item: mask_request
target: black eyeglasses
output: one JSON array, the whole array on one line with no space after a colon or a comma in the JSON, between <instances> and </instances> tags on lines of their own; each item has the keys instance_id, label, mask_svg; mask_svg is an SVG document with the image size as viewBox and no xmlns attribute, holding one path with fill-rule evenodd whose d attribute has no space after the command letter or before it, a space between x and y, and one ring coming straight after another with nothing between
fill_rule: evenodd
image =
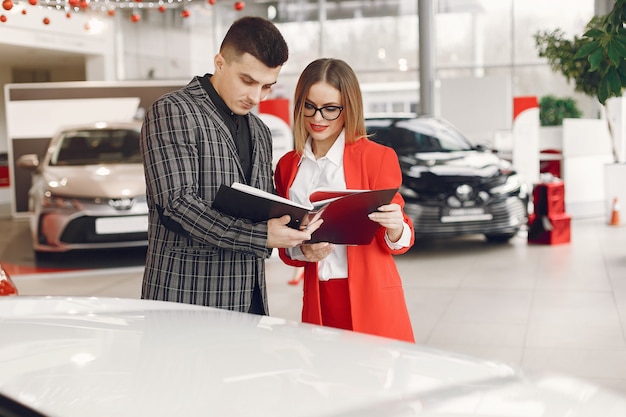
<instances>
[{"instance_id":1,"label":"black eyeglasses","mask_svg":"<svg viewBox=\"0 0 626 417\"><path fill-rule=\"evenodd\" d=\"M340 115L343 109L343 106L324 106L320 108L315 107L313 104L307 102L304 105L303 114L307 117L314 117L317 111L319 111L321 115L325 120L332 121L337 119Z\"/></svg>"}]
</instances>

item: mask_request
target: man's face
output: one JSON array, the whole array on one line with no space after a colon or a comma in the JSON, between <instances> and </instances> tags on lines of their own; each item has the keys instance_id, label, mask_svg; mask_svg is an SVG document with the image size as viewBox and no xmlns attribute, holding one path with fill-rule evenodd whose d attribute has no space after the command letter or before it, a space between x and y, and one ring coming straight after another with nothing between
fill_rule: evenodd
<instances>
[{"instance_id":1,"label":"man's face","mask_svg":"<svg viewBox=\"0 0 626 417\"><path fill-rule=\"evenodd\" d=\"M260 61L246 52L240 59L227 61L220 53L215 58L215 73L211 79L214 87L220 96L232 112L239 115L244 115L248 113L269 93L272 86L276 81L282 67L270 68L266 66Z\"/></svg>"}]
</instances>

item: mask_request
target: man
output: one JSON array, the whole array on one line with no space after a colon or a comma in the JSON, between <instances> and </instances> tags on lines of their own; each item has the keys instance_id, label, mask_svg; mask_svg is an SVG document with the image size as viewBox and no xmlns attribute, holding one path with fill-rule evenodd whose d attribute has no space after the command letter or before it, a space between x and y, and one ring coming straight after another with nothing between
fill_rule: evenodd
<instances>
[{"instance_id":1,"label":"man","mask_svg":"<svg viewBox=\"0 0 626 417\"><path fill-rule=\"evenodd\" d=\"M142 298L196 304L258 314L268 314L265 274L265 259L271 255L272 248L293 247L309 239L314 229L300 231L288 227L289 216L255 224L243 219L230 217L211 208L212 202L221 184L244 183L273 193L271 134L268 127L250 111L268 94L288 56L288 47L278 29L269 21L255 17L244 17L234 22L228 31L214 60L215 72L201 77L195 77L185 87L160 97L147 111L141 134L141 142L147 187L147 201L150 208L147 257L142 289Z\"/></svg>"}]
</instances>

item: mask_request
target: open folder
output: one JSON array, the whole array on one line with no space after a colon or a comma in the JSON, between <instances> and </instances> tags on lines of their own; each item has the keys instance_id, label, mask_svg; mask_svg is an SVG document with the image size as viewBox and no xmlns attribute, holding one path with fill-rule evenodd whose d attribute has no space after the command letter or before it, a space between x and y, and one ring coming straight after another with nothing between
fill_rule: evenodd
<instances>
[{"instance_id":1,"label":"open folder","mask_svg":"<svg viewBox=\"0 0 626 417\"><path fill-rule=\"evenodd\" d=\"M241 183L236 182L229 186L222 183L213 203L213 208L231 216L244 218L256 223L279 217L287 214L291 216L291 220L288 226L298 229L320 218L324 220L320 228L312 234L312 239L306 243L327 242L338 244L356 245L367 244L371 242L380 225L369 219L368 214L374 212L379 207L390 203L398 189L366 190L319 190L311 194L310 199L313 203L309 206L298 204L290 200Z\"/></svg>"}]
</instances>

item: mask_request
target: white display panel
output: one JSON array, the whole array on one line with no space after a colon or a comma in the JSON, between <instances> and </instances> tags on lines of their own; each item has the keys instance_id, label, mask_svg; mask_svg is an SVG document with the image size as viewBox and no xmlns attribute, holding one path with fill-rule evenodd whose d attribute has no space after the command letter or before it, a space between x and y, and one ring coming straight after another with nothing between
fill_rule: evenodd
<instances>
[{"instance_id":1,"label":"white display panel","mask_svg":"<svg viewBox=\"0 0 626 417\"><path fill-rule=\"evenodd\" d=\"M136 114L140 101L139 97L123 97L119 98L93 98L58 100L26 100L9 102L6 109L8 137L14 139L40 137L50 137L63 126L97 122L102 121L106 122L131 121Z\"/></svg>"}]
</instances>

